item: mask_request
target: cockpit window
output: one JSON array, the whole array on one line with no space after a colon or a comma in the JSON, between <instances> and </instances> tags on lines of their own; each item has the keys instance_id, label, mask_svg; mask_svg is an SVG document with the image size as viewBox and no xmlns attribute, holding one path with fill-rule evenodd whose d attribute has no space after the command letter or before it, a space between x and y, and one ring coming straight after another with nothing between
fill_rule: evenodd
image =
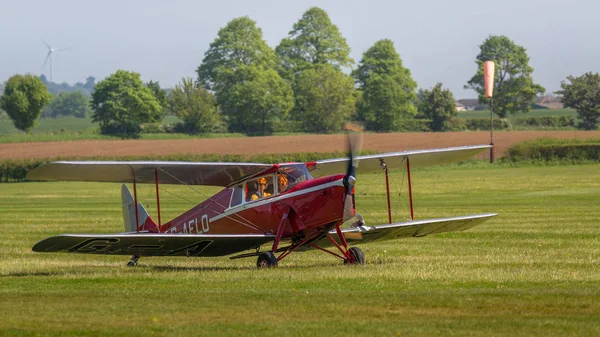
<instances>
[{"instance_id":1,"label":"cockpit window","mask_svg":"<svg viewBox=\"0 0 600 337\"><path fill-rule=\"evenodd\" d=\"M270 176L265 176L246 182L247 191L246 194L246 202L252 201L264 198L273 195L275 188L273 182L273 175L268 175Z\"/></svg>"},{"instance_id":2,"label":"cockpit window","mask_svg":"<svg viewBox=\"0 0 600 337\"><path fill-rule=\"evenodd\" d=\"M230 208L233 207L237 206L241 204L243 199L243 190L242 185L238 185L231 188L233 189L230 204Z\"/></svg>"},{"instance_id":3,"label":"cockpit window","mask_svg":"<svg viewBox=\"0 0 600 337\"><path fill-rule=\"evenodd\" d=\"M280 167L277 175L278 185L278 193L282 193L296 185L304 181L308 180L312 178L308 170L304 164L287 164L284 166Z\"/></svg>"}]
</instances>

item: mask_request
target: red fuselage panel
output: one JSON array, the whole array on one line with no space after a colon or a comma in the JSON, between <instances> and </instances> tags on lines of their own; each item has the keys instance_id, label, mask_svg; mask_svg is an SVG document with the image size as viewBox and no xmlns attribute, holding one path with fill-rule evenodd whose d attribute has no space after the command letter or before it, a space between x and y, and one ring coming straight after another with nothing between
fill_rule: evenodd
<instances>
[{"instance_id":1,"label":"red fuselage panel","mask_svg":"<svg viewBox=\"0 0 600 337\"><path fill-rule=\"evenodd\" d=\"M281 219L286 212L290 212L289 222L284 231L283 237L293 236L296 232L309 232L322 230L328 225L342 219L345 190L343 183L344 174L308 180L297 185L281 194L245 203L232 208L228 208L232 192L230 188L225 189L161 227L161 233L185 233L192 234L196 233L217 234L261 234L268 233L275 234Z\"/></svg>"}]
</instances>

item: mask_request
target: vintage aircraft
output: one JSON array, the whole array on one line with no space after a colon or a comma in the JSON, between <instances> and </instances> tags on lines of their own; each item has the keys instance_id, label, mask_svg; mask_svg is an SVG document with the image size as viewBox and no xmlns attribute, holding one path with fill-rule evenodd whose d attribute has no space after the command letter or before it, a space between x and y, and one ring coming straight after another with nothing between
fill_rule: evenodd
<instances>
[{"instance_id":1,"label":"vintage aircraft","mask_svg":"<svg viewBox=\"0 0 600 337\"><path fill-rule=\"evenodd\" d=\"M133 255L127 266L135 266L140 256L192 256L197 257L235 255L230 258L257 257L258 268L272 267L292 252L314 249L321 250L339 258L347 264L364 264L365 256L361 249L352 245L369 242L407 237L419 237L436 233L466 230L496 215L494 213L414 221L410 170L418 167L443 164L467 159L491 146L486 145L400 152L358 156L360 137L358 130L349 130L349 157L308 162L272 164L248 163L135 161L58 161L38 167L28 174L29 180L53 180L133 183L133 197L126 185L122 185L122 203L125 232L114 234L66 234L43 239L32 248L37 252L63 252L97 254ZM389 224L368 226L355 209L354 188L357 172L367 172L380 171L385 175ZM223 186L223 190L167 223L161 224L159 184L177 184ZM391 214L388 169L406 168L410 206L410 221L393 223ZM151 218L137 198L137 183L156 183L157 222ZM352 224L347 229L344 223Z\"/></svg>"}]
</instances>

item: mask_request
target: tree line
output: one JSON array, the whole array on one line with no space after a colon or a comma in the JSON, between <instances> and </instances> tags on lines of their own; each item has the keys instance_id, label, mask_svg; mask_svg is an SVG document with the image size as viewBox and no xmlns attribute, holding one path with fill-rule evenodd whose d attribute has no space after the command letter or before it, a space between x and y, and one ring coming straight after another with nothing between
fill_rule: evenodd
<instances>
[{"instance_id":1,"label":"tree line","mask_svg":"<svg viewBox=\"0 0 600 337\"><path fill-rule=\"evenodd\" d=\"M416 120L425 120L431 130L442 131L449 129L450 121L457 113L453 94L439 83L430 89L417 91L417 84L403 63L392 41L388 39L379 40L363 53L358 63L350 57L350 49L346 40L324 10L314 7L307 10L293 26L286 37L273 50L263 38L262 31L250 17L235 18L220 29L193 77L183 78L169 93L156 82L143 83L138 73L119 70L95 85L87 110L77 113L90 114L103 133L129 135L139 133L141 123L157 123L168 113L178 116L183 122L180 130L191 133L238 132L249 134L267 135L277 130L296 132L327 133L340 131L345 120L361 121L369 131L390 132L410 129ZM483 61L495 60L496 70L493 109L497 117L504 118L511 114L529 111L536 96L546 91L532 80L533 71L525 48L516 44L506 36L489 36L482 44L476 59L477 71L464 87L477 91L481 103L489 103L484 96ZM48 103L50 96L28 75L14 75L7 83L0 105L23 131L30 129L37 118L34 111ZM584 129L597 128L600 107L599 87L598 74L589 73L577 78L570 76L557 93L562 95L565 106L577 109ZM85 99L61 93L56 97L56 110L84 105ZM23 122L29 118L34 118L33 122Z\"/></svg>"}]
</instances>

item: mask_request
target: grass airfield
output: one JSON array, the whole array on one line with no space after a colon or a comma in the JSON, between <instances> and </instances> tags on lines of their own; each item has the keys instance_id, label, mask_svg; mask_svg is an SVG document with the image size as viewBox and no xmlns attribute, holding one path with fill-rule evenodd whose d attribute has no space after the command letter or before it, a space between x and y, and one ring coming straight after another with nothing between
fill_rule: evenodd
<instances>
[{"instance_id":1,"label":"grass airfield","mask_svg":"<svg viewBox=\"0 0 600 337\"><path fill-rule=\"evenodd\" d=\"M277 269L256 270L255 259L201 258L142 258L137 268L126 268L127 256L32 253L31 247L42 238L61 233L109 233L123 231L118 184L82 183L24 183L0 185L0 307L0 336L185 336L194 335L297 336L316 335L339 336L507 336L600 336L600 165L495 167L480 164L412 171L416 219L493 212L501 215L469 231L363 245L367 260L366 266L344 266L341 262L321 252L296 253L283 260ZM357 204L370 225L386 222L385 192L382 175L358 175ZM192 205L168 192L199 202L203 197L183 186L165 186L161 194L163 223ZM393 208L403 210L393 220L400 221L409 217L403 171L392 173ZM142 185L138 191L152 215L156 214L152 185ZM199 188L206 196L218 191L214 188Z\"/></svg>"}]
</instances>

